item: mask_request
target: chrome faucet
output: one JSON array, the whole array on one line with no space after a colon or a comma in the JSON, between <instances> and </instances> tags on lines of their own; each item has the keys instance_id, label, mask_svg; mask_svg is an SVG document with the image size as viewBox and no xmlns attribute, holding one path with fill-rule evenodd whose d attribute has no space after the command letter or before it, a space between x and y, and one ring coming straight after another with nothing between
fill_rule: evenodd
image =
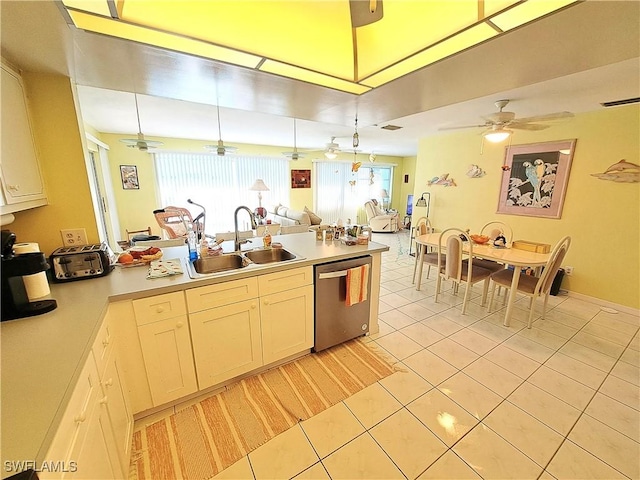
<instances>
[{"instance_id":1,"label":"chrome faucet","mask_svg":"<svg viewBox=\"0 0 640 480\"><path fill-rule=\"evenodd\" d=\"M239 240L238 213L240 210L244 210L248 212L250 216L252 229L256 229L257 225L252 211L248 207L244 206L239 206L234 213L235 240L234 247L234 251L241 251L241 245L248 242L248 240Z\"/></svg>"}]
</instances>

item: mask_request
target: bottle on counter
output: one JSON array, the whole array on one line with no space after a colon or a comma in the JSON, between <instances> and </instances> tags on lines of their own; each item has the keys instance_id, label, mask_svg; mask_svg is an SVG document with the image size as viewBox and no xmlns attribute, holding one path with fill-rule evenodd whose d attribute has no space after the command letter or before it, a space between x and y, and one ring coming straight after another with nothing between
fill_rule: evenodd
<instances>
[{"instance_id":1,"label":"bottle on counter","mask_svg":"<svg viewBox=\"0 0 640 480\"><path fill-rule=\"evenodd\" d=\"M263 244L264 248L271 248L272 238L267 225L265 228L263 236Z\"/></svg>"},{"instance_id":2,"label":"bottle on counter","mask_svg":"<svg viewBox=\"0 0 640 480\"><path fill-rule=\"evenodd\" d=\"M196 233L193 229L190 229L187 235L187 240L189 252L189 259L191 263L198 259L198 245Z\"/></svg>"}]
</instances>

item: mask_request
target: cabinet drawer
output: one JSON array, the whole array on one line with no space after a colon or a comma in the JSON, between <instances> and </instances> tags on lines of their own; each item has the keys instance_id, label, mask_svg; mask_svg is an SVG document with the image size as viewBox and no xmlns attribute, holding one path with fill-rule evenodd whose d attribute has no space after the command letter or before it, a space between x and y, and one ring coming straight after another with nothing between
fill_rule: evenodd
<instances>
[{"instance_id":1,"label":"cabinet drawer","mask_svg":"<svg viewBox=\"0 0 640 480\"><path fill-rule=\"evenodd\" d=\"M248 278L237 280L186 290L186 296L188 307L190 313L243 301L258 297L258 283L255 277Z\"/></svg>"},{"instance_id":2,"label":"cabinet drawer","mask_svg":"<svg viewBox=\"0 0 640 480\"><path fill-rule=\"evenodd\" d=\"M139 326L175 317L186 314L186 307L183 292L175 292L168 294L161 295L135 300L132 302L136 318L136 322Z\"/></svg>"},{"instance_id":3,"label":"cabinet drawer","mask_svg":"<svg viewBox=\"0 0 640 480\"><path fill-rule=\"evenodd\" d=\"M258 277L259 292L261 296L288 290L313 283L313 268L310 266L286 270L264 275Z\"/></svg>"}]
</instances>

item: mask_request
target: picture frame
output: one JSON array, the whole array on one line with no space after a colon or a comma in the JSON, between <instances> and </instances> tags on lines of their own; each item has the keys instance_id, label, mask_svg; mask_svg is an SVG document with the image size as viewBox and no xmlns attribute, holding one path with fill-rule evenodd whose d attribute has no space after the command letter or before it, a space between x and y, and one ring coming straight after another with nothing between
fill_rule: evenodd
<instances>
[{"instance_id":1,"label":"picture frame","mask_svg":"<svg viewBox=\"0 0 640 480\"><path fill-rule=\"evenodd\" d=\"M311 188L311 170L291 170L291 188Z\"/></svg>"},{"instance_id":2,"label":"picture frame","mask_svg":"<svg viewBox=\"0 0 640 480\"><path fill-rule=\"evenodd\" d=\"M123 189L127 190L134 189L139 189L139 182L138 177L137 166L133 165L120 165L120 172L122 184Z\"/></svg>"},{"instance_id":3,"label":"picture frame","mask_svg":"<svg viewBox=\"0 0 640 480\"><path fill-rule=\"evenodd\" d=\"M523 145L513 145L506 148L497 213L506 214L560 219L561 217L576 140L576 139Z\"/></svg>"}]
</instances>

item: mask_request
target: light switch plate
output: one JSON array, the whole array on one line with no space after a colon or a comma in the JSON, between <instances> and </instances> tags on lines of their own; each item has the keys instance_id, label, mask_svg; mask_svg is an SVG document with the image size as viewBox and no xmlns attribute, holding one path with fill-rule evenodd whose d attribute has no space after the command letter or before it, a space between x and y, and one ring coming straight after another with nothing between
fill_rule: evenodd
<instances>
[{"instance_id":1,"label":"light switch plate","mask_svg":"<svg viewBox=\"0 0 640 480\"><path fill-rule=\"evenodd\" d=\"M85 245L88 243L87 240L86 230L83 228L79 228L77 229L65 229L61 230L62 237L64 246L70 246Z\"/></svg>"}]
</instances>

